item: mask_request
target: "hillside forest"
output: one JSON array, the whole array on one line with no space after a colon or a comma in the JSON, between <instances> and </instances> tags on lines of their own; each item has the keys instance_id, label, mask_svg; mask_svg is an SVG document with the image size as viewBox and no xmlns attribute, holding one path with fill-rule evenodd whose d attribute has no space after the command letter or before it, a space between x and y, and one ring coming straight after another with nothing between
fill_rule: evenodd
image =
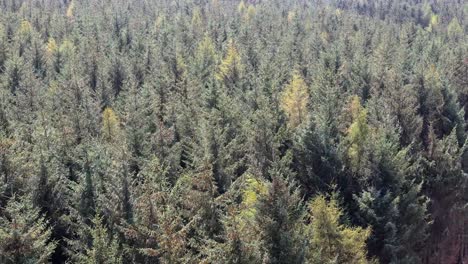
<instances>
[{"instance_id":1,"label":"hillside forest","mask_svg":"<svg viewBox=\"0 0 468 264\"><path fill-rule=\"evenodd\" d=\"M461 0L0 0L0 264L66 263L103 264L141 263L146 264L202 263L207 264L459 264L468 263L468 2Z\"/></svg>"}]
</instances>

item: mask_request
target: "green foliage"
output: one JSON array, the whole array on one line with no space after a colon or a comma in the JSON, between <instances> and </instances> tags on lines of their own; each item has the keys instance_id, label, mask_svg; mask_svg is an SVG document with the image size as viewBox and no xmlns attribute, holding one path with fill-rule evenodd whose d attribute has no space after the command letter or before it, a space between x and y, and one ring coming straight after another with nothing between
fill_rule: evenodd
<instances>
[{"instance_id":1,"label":"green foliage","mask_svg":"<svg viewBox=\"0 0 468 264\"><path fill-rule=\"evenodd\" d=\"M302 209L302 202L298 192L280 175L274 175L271 183L268 187L268 192L265 196L260 196L257 207L257 212L255 216L256 222L260 230L262 257L267 263L302 263L304 258L304 243L300 235L301 231Z\"/></svg>"},{"instance_id":2,"label":"green foliage","mask_svg":"<svg viewBox=\"0 0 468 264\"><path fill-rule=\"evenodd\" d=\"M109 234L106 227L103 223L102 217L97 214L92 221L93 227L91 230L92 244L79 258L81 263L91 264L100 263L106 264L110 263L114 264L123 263L120 249L116 238L112 238Z\"/></svg>"},{"instance_id":3,"label":"green foliage","mask_svg":"<svg viewBox=\"0 0 468 264\"><path fill-rule=\"evenodd\" d=\"M31 217L16 216L44 235L24 238L28 244L22 250L31 249L24 262L81 263L366 263L377 259L382 263L467 262L462 250L467 243L466 215L468 99L466 29L466 4L457 0L435 1L393 0L279 1L230 1L208 0L148 1L2 0L0 16L0 223L7 242L15 232L7 208L22 205ZM340 192L339 207L336 199L318 198L334 192ZM303 204L314 203L307 218ZM44 251L30 246L40 239ZM314 214L324 217L315 222Z\"/></svg>"},{"instance_id":4,"label":"green foliage","mask_svg":"<svg viewBox=\"0 0 468 264\"><path fill-rule=\"evenodd\" d=\"M51 230L46 219L40 213L38 208L34 207L28 197L12 197L2 212L0 220L0 259L2 263L13 263L17 264L26 263L48 263L56 247L56 243L51 240Z\"/></svg>"}]
</instances>

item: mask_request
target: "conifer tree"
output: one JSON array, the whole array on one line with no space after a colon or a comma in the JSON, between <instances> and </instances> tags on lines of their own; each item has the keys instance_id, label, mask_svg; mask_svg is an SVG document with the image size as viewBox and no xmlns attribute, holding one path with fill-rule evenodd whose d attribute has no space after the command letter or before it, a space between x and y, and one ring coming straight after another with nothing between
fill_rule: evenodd
<instances>
[{"instance_id":1,"label":"conifer tree","mask_svg":"<svg viewBox=\"0 0 468 264\"><path fill-rule=\"evenodd\" d=\"M4 71L4 67L5 63L7 60L7 38L4 26L2 24L0 27L0 73L3 73Z\"/></svg>"},{"instance_id":2,"label":"conifer tree","mask_svg":"<svg viewBox=\"0 0 468 264\"><path fill-rule=\"evenodd\" d=\"M25 69L23 67L23 62L22 58L15 56L5 62L5 74L2 75L3 79L4 87L9 90L11 94L16 95L17 91L20 89L23 79Z\"/></svg>"},{"instance_id":3,"label":"conifer tree","mask_svg":"<svg viewBox=\"0 0 468 264\"><path fill-rule=\"evenodd\" d=\"M285 88L283 92L281 104L283 109L286 113L288 117L289 121L289 127L294 128L301 124L305 120L306 120L308 115L307 111L308 97L308 90L306 85L304 81L298 73L294 73L290 82Z\"/></svg>"},{"instance_id":4,"label":"conifer tree","mask_svg":"<svg viewBox=\"0 0 468 264\"><path fill-rule=\"evenodd\" d=\"M255 224L258 204L260 197L267 194L267 185L264 180L258 179L249 174L246 174L237 179L235 185L231 188L230 193L226 195L223 199L227 200L228 208L227 213L222 220L224 232L224 241L215 243L210 249L213 253L207 257L207 261L211 261L215 262L220 261L224 263L256 263L261 261L260 250L260 238L259 227Z\"/></svg>"},{"instance_id":5,"label":"conifer tree","mask_svg":"<svg viewBox=\"0 0 468 264\"><path fill-rule=\"evenodd\" d=\"M123 89L124 85L124 82L126 78L126 73L122 60L116 54L115 58L116 57L112 62L109 69L109 81L111 86L112 92L115 97L117 97Z\"/></svg>"},{"instance_id":6,"label":"conifer tree","mask_svg":"<svg viewBox=\"0 0 468 264\"><path fill-rule=\"evenodd\" d=\"M457 223L456 219L463 218L467 211L466 206L467 197L466 192L468 185L467 175L462 166L462 159L467 147L466 141L461 147L457 138L455 128L450 134L443 138L437 138L431 128L429 135L430 142L427 156L428 162L425 166L425 170L428 175L425 188L432 200L430 205L433 222L430 231L430 237L427 244L428 250L434 250L434 245L439 243L446 246L453 238L453 234L464 234L465 230L466 222Z\"/></svg>"},{"instance_id":7,"label":"conifer tree","mask_svg":"<svg viewBox=\"0 0 468 264\"><path fill-rule=\"evenodd\" d=\"M235 44L233 40L230 40L227 45L227 49L224 58L221 62L219 69L216 76L218 80L221 80L228 88L232 90L239 83L243 69L242 68L242 64L240 55Z\"/></svg>"},{"instance_id":8,"label":"conifer tree","mask_svg":"<svg viewBox=\"0 0 468 264\"><path fill-rule=\"evenodd\" d=\"M115 237L110 236L108 231L106 227L103 222L102 218L97 213L92 222L93 226L90 231L92 238L92 245L84 253L80 254L78 258L81 263L94 264L94 263L113 264L123 263L122 260L122 256L120 251L118 242Z\"/></svg>"},{"instance_id":9,"label":"conifer tree","mask_svg":"<svg viewBox=\"0 0 468 264\"><path fill-rule=\"evenodd\" d=\"M370 133L370 129L367 123L367 110L361 106L360 100L357 96L353 96L351 100L350 106L350 110L352 117L352 122L347 131L346 140L348 145L347 156L349 160L351 169L355 173L359 173L363 176L369 174L364 170L366 170L367 162L365 155L366 147Z\"/></svg>"},{"instance_id":10,"label":"conifer tree","mask_svg":"<svg viewBox=\"0 0 468 264\"><path fill-rule=\"evenodd\" d=\"M336 75L333 70L328 69L324 66L320 66L312 84L310 102L310 115L307 124L296 135L294 149L294 165L297 172L297 176L307 196L311 196L315 191L324 192L332 191L332 185L340 181L341 176L338 168L343 167L343 162L339 156L340 152L339 147L339 133L342 128L341 119L336 117L340 115L344 104L339 85L334 81Z\"/></svg>"},{"instance_id":11,"label":"conifer tree","mask_svg":"<svg viewBox=\"0 0 468 264\"><path fill-rule=\"evenodd\" d=\"M54 251L56 244L51 238L52 231L48 225L48 221L40 214L40 210L33 205L29 197L14 197L9 200L7 205L1 213L0 222L0 261L7 264L12 263L18 264L25 263L48 263Z\"/></svg>"},{"instance_id":12,"label":"conifer tree","mask_svg":"<svg viewBox=\"0 0 468 264\"><path fill-rule=\"evenodd\" d=\"M119 127L119 121L116 114L115 113L110 107L106 107L103 112L102 115L102 133L105 139L109 141L117 140L118 137L120 132Z\"/></svg>"},{"instance_id":13,"label":"conifer tree","mask_svg":"<svg viewBox=\"0 0 468 264\"><path fill-rule=\"evenodd\" d=\"M426 240L428 232L428 199L422 192L421 161L410 154L410 146L399 150L399 143L398 134L394 131L385 130L382 126L377 133L370 151L372 152L371 164L376 165L369 179L369 186L360 195L355 197L358 203L359 210L357 214L362 221L371 224L373 229L368 242L370 253L378 256L382 262L395 263L417 263L421 261L418 255L421 251Z\"/></svg>"},{"instance_id":14,"label":"conifer tree","mask_svg":"<svg viewBox=\"0 0 468 264\"><path fill-rule=\"evenodd\" d=\"M44 255L34 248L24 257L33 263L366 263L378 260L384 263L461 263L467 261L467 183L468 153L466 149L468 105L465 2L457 0L429 1L400 0L272 1L242 0L106 1L0 0L0 207L0 242L0 246L15 234L32 243L40 239ZM35 237L19 234L6 211L11 202L39 212L30 221L18 213L18 217L43 233ZM308 216L302 201L313 203ZM327 193L340 192L339 202Z\"/></svg>"},{"instance_id":15,"label":"conifer tree","mask_svg":"<svg viewBox=\"0 0 468 264\"><path fill-rule=\"evenodd\" d=\"M129 254L127 258L139 263L152 263L156 262L167 263L173 263L181 260L185 258L185 251L187 231L178 210L175 206L174 201L176 193L172 193L169 185L167 181L167 168L164 168L157 158L155 158L147 164L138 175L139 179L143 181L140 189L142 192L134 194L135 198L135 220L133 224L127 224L122 227L127 243Z\"/></svg>"},{"instance_id":16,"label":"conifer tree","mask_svg":"<svg viewBox=\"0 0 468 264\"><path fill-rule=\"evenodd\" d=\"M277 167L278 168L272 169L272 182L269 184L267 194L259 197L255 218L260 230L261 243L262 261L268 263L302 263L304 258L304 242L300 235L301 233L302 207L302 202L298 192L285 179L281 169Z\"/></svg>"},{"instance_id":17,"label":"conifer tree","mask_svg":"<svg viewBox=\"0 0 468 264\"><path fill-rule=\"evenodd\" d=\"M461 38L462 34L463 34L463 30L457 18L455 17L454 17L447 27L448 34L452 39L456 40L460 38Z\"/></svg>"},{"instance_id":18,"label":"conifer tree","mask_svg":"<svg viewBox=\"0 0 468 264\"><path fill-rule=\"evenodd\" d=\"M333 196L329 202L324 196L320 195L312 199L309 205L309 211L310 223L307 227L307 235L309 240L308 263L372 263L367 259L366 242L371 232L370 228L364 229L359 227L351 228L340 223L344 213L338 205L337 199Z\"/></svg>"}]
</instances>

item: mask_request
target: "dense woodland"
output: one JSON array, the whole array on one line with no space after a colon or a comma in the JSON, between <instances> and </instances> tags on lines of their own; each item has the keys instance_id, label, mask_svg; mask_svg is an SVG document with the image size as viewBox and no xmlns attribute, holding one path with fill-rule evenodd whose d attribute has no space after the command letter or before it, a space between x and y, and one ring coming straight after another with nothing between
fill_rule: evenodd
<instances>
[{"instance_id":1,"label":"dense woodland","mask_svg":"<svg viewBox=\"0 0 468 264\"><path fill-rule=\"evenodd\" d=\"M468 262L468 3L460 0L77 0L0 0L0 263L238 263L284 263L335 264L348 263L459 264Z\"/></svg>"}]
</instances>

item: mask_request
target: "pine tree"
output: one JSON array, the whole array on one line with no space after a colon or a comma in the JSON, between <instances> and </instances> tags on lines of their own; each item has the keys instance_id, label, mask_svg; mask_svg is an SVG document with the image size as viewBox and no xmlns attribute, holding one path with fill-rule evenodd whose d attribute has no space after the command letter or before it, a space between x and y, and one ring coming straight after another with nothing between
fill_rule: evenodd
<instances>
[{"instance_id":1,"label":"pine tree","mask_svg":"<svg viewBox=\"0 0 468 264\"><path fill-rule=\"evenodd\" d=\"M205 261L212 262L219 262L235 264L252 263L256 263L261 261L260 250L260 238L259 227L255 224L259 197L267 194L267 183L263 180L257 179L248 173L237 179L234 186L230 189L230 193L223 198L228 206L227 213L222 220L224 232L223 240L216 243L208 249L212 252Z\"/></svg>"},{"instance_id":2,"label":"pine tree","mask_svg":"<svg viewBox=\"0 0 468 264\"><path fill-rule=\"evenodd\" d=\"M403 81L398 73L394 70L390 70L387 75L387 87L389 88L382 91L382 101L388 106L391 113L395 118L401 128L401 143L404 145L408 145L411 143L419 143L423 125L423 118L418 114L419 106L417 92L412 85L403 85ZM380 108L377 104L376 108ZM376 109L375 111L380 111Z\"/></svg>"},{"instance_id":3,"label":"pine tree","mask_svg":"<svg viewBox=\"0 0 468 264\"><path fill-rule=\"evenodd\" d=\"M46 45L46 54L48 63L51 70L48 70L49 74L52 75L51 73L58 73L62 70L62 66L64 62L64 60L61 54L56 41L54 38L49 38L49 39Z\"/></svg>"},{"instance_id":4,"label":"pine tree","mask_svg":"<svg viewBox=\"0 0 468 264\"><path fill-rule=\"evenodd\" d=\"M7 38L4 26L2 25L0 25L0 73L3 73L4 71L4 67L5 63L7 60L7 51L8 53L7 46Z\"/></svg>"},{"instance_id":5,"label":"pine tree","mask_svg":"<svg viewBox=\"0 0 468 264\"><path fill-rule=\"evenodd\" d=\"M198 45L196 52L194 56L194 62L191 68L194 72L192 73L196 79L193 81L201 82L199 85L201 86L211 78L209 77L215 76L216 70L216 65L218 58L213 41L207 34L201 41Z\"/></svg>"},{"instance_id":6,"label":"pine tree","mask_svg":"<svg viewBox=\"0 0 468 264\"><path fill-rule=\"evenodd\" d=\"M109 81L111 86L112 92L115 97L117 97L123 89L124 87L124 82L127 77L126 74L127 76L126 70L123 63L121 59L118 55L115 55L116 58L112 61L109 70Z\"/></svg>"},{"instance_id":7,"label":"pine tree","mask_svg":"<svg viewBox=\"0 0 468 264\"><path fill-rule=\"evenodd\" d=\"M181 233L185 232L188 246L183 258L190 262L200 262L208 257L205 251L207 242L212 240L216 241L221 234L222 230L221 213L217 199L219 195L217 191L217 187L213 177L211 165L208 161L203 160L201 164L197 165L196 170L189 174L181 175L172 190L174 203L177 207L181 217L185 223L184 229Z\"/></svg>"},{"instance_id":8,"label":"pine tree","mask_svg":"<svg viewBox=\"0 0 468 264\"><path fill-rule=\"evenodd\" d=\"M343 162L340 157L339 142L340 130L343 126L341 118L336 118L341 115L341 110L345 104L340 86L335 81L336 75L333 70L320 66L314 78L311 86L310 107L314 111L310 111L309 119L304 127L298 131L297 135L294 139L294 166L297 172L297 177L300 182L305 193L308 197L312 195L316 192L327 192L333 189L332 185L340 181L341 177L339 168L343 167Z\"/></svg>"},{"instance_id":9,"label":"pine tree","mask_svg":"<svg viewBox=\"0 0 468 264\"><path fill-rule=\"evenodd\" d=\"M91 219L94 214L95 216L96 206L95 182L93 182L93 178L91 166L90 162L86 156L84 167L84 179L82 179L82 187L81 191L79 209L81 216L85 219Z\"/></svg>"},{"instance_id":10,"label":"pine tree","mask_svg":"<svg viewBox=\"0 0 468 264\"><path fill-rule=\"evenodd\" d=\"M427 162L424 167L427 175L424 188L426 192L431 199L430 209L433 222L430 229L430 236L426 245L426 256L433 256L438 259L445 258L463 259L462 250L465 241L463 237L466 233L466 218L467 210L466 205L468 198L466 195L468 188L468 178L463 166L462 160L467 147L466 141L462 146L457 138L455 129L448 135L442 138L437 138L432 128L429 133L429 144L427 156ZM430 252L437 247L450 245L454 248L458 249L458 253L451 256L439 250L436 254Z\"/></svg>"},{"instance_id":11,"label":"pine tree","mask_svg":"<svg viewBox=\"0 0 468 264\"><path fill-rule=\"evenodd\" d=\"M21 20L19 28L18 26L17 36L19 44L19 48L18 52L19 56L21 56L25 53L26 49L31 43L33 33L33 29L30 22L27 20Z\"/></svg>"},{"instance_id":12,"label":"pine tree","mask_svg":"<svg viewBox=\"0 0 468 264\"><path fill-rule=\"evenodd\" d=\"M452 39L456 40L461 38L463 34L463 29L460 24L457 18L455 17L454 17L447 27L448 34Z\"/></svg>"}]
</instances>

